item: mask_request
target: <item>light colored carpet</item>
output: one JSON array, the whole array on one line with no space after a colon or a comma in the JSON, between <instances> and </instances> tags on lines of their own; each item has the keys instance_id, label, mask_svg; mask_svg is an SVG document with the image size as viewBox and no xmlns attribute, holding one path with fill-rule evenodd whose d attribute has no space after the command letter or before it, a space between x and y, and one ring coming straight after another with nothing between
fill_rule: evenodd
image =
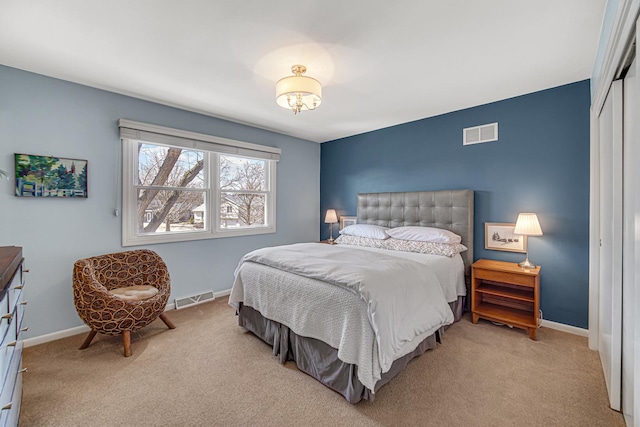
<instances>
[{"instance_id":1,"label":"light colored carpet","mask_svg":"<svg viewBox=\"0 0 640 427\"><path fill-rule=\"evenodd\" d=\"M21 426L201 426L224 425L244 426L359 425L395 426L624 426L622 415L608 408L604 380L597 353L588 350L586 339L544 328L539 331L537 342L529 340L526 332L484 322L474 326L467 317L451 327L445 334L443 344L416 359L397 377L379 391L374 401L350 405L344 398L298 370L292 362L280 366L268 345L238 326L234 311L223 299L179 311L166 312L178 328L170 331L158 320L132 337L132 358L123 358L120 337L97 336L87 350L77 350L86 336L80 335L25 349L24 364L29 370L24 379Z\"/></svg>"}]
</instances>

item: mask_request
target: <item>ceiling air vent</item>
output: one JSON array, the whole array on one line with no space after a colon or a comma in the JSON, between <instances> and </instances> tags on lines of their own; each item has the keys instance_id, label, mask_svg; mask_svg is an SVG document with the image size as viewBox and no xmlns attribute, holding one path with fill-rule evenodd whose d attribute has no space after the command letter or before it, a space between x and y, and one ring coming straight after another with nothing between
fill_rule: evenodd
<instances>
[{"instance_id":1,"label":"ceiling air vent","mask_svg":"<svg viewBox=\"0 0 640 427\"><path fill-rule=\"evenodd\" d=\"M487 142L496 141L498 140L498 122L489 124L473 127L463 129L463 145L468 145Z\"/></svg>"}]
</instances>

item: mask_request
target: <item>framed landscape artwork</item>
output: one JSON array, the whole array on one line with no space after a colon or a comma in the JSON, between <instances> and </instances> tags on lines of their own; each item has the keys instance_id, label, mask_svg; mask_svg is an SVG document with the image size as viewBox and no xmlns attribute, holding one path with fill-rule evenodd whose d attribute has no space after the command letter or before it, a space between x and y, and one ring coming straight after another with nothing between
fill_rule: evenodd
<instances>
[{"instance_id":1,"label":"framed landscape artwork","mask_svg":"<svg viewBox=\"0 0 640 427\"><path fill-rule=\"evenodd\" d=\"M88 198L87 183L87 160L62 158L58 157L32 155L15 153L15 196L22 197L49 197L72 198Z\"/></svg>"},{"instance_id":2,"label":"framed landscape artwork","mask_svg":"<svg viewBox=\"0 0 640 427\"><path fill-rule=\"evenodd\" d=\"M485 223L485 249L518 252L525 253L527 248L527 243L526 236L514 234L515 223Z\"/></svg>"}]
</instances>

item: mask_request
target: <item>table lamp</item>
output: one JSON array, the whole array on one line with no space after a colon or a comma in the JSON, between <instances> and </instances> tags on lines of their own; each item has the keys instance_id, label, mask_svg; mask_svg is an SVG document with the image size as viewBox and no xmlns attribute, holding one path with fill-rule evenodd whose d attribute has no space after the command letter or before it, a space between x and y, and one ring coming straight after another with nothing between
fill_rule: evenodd
<instances>
[{"instance_id":1,"label":"table lamp","mask_svg":"<svg viewBox=\"0 0 640 427\"><path fill-rule=\"evenodd\" d=\"M333 224L338 222L337 215L335 209L328 209L326 213L325 220L324 222L330 224L330 238L328 239L328 243L330 244L334 244L334 240L332 236L332 230Z\"/></svg>"},{"instance_id":2,"label":"table lamp","mask_svg":"<svg viewBox=\"0 0 640 427\"><path fill-rule=\"evenodd\" d=\"M543 235L536 213L520 213L517 219L514 234L528 236L539 236ZM523 268L536 268L537 266L529 261L528 256L528 251L527 249L525 260L517 264Z\"/></svg>"}]
</instances>

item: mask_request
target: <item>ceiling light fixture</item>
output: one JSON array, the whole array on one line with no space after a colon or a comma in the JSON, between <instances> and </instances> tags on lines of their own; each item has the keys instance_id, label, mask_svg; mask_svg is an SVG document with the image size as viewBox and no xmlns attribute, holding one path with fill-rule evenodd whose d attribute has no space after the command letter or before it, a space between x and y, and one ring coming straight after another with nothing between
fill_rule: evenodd
<instances>
[{"instance_id":1,"label":"ceiling light fixture","mask_svg":"<svg viewBox=\"0 0 640 427\"><path fill-rule=\"evenodd\" d=\"M277 104L284 108L291 109L296 114L303 110L314 110L320 105L322 98L322 87L319 81L313 78L301 75L307 71L305 65L295 65L290 69L294 75L280 79L276 84L276 100Z\"/></svg>"}]
</instances>

